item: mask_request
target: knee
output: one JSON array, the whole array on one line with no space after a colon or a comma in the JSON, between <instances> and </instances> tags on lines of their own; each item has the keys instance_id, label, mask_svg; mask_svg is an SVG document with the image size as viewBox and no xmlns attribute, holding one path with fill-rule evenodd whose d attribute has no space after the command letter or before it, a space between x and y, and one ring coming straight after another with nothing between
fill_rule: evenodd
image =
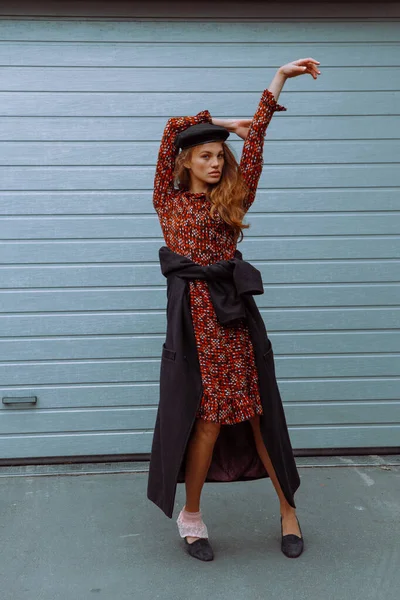
<instances>
[{"instance_id":1,"label":"knee","mask_svg":"<svg viewBox=\"0 0 400 600\"><path fill-rule=\"evenodd\" d=\"M260 428L260 419L259 415L256 415L256 416L250 419L249 420L250 423L255 437L260 437L261 433Z\"/></svg>"},{"instance_id":2,"label":"knee","mask_svg":"<svg viewBox=\"0 0 400 600\"><path fill-rule=\"evenodd\" d=\"M196 431L196 435L201 437L204 441L210 443L214 443L218 437L220 430L221 424L212 422L206 421L202 419L196 419L196 425L195 429Z\"/></svg>"}]
</instances>

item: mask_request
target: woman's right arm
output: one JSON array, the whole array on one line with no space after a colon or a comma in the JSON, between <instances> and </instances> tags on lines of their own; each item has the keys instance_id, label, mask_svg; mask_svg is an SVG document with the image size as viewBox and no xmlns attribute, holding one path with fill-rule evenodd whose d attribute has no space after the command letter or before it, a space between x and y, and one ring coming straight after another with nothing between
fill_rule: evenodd
<instances>
[{"instance_id":1,"label":"woman's right arm","mask_svg":"<svg viewBox=\"0 0 400 600\"><path fill-rule=\"evenodd\" d=\"M159 150L155 176L154 183L153 206L157 212L162 210L167 198L174 190L174 183L173 176L175 161L178 151L174 144L176 136L181 132L193 125L204 122L211 122L211 116L208 110L204 110L194 116L178 117L174 117L169 119L164 130Z\"/></svg>"}]
</instances>

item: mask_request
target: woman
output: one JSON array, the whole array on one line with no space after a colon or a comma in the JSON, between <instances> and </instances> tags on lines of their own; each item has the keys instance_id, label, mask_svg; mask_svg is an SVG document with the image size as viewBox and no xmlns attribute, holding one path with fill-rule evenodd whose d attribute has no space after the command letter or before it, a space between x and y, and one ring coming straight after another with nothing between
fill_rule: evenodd
<instances>
[{"instance_id":1,"label":"woman","mask_svg":"<svg viewBox=\"0 0 400 600\"><path fill-rule=\"evenodd\" d=\"M178 529L190 555L201 560L212 560L214 556L200 508L200 495L205 481L232 481L270 477L279 498L281 519L281 551L291 559L300 555L304 547L301 529L296 514L293 495L299 483L279 393L276 384L271 345L250 294L263 293L257 278L259 272L243 259L236 246L243 237L243 218L253 203L262 169L264 136L274 111L287 110L276 102L286 79L308 73L317 80L319 62L311 58L295 60L279 68L268 89L264 90L253 120L215 120L206 109L193 117L170 118L164 131L157 163L153 204L158 215L167 246L160 249L162 272L168 278L167 343L163 345L159 404L149 471L148 496L171 518L176 482L185 482L186 501L177 519ZM239 166L225 141L232 131L245 140ZM196 388L196 367L201 375L201 393L199 403L190 394L191 381ZM190 336L193 329L197 356L190 358ZM185 300L190 304L190 327L185 327ZM224 309L240 317L223 324ZM238 288L250 282L250 288L237 300ZM261 364L263 355L268 365Z\"/></svg>"}]
</instances>

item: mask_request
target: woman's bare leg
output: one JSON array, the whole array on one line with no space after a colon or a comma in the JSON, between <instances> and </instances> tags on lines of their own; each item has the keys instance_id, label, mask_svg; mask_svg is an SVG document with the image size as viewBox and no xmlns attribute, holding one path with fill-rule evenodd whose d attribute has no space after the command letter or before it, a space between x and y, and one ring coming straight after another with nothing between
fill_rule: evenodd
<instances>
[{"instance_id":1,"label":"woman's bare leg","mask_svg":"<svg viewBox=\"0 0 400 600\"><path fill-rule=\"evenodd\" d=\"M287 501L284 495L278 480L270 458L261 434L259 420L260 422L260 417L258 415L250 420L258 453L265 467L277 493L280 504L280 512L282 519L283 535L294 534L301 537L301 533L296 518L296 510Z\"/></svg>"},{"instance_id":2,"label":"woman's bare leg","mask_svg":"<svg viewBox=\"0 0 400 600\"><path fill-rule=\"evenodd\" d=\"M220 424L197 419L195 425L194 431L188 444L185 474L185 480L186 498L185 509L190 512L198 512L200 509L200 496L211 461L215 443L218 437L221 425ZM187 536L188 543L191 543L197 539L196 537Z\"/></svg>"}]
</instances>

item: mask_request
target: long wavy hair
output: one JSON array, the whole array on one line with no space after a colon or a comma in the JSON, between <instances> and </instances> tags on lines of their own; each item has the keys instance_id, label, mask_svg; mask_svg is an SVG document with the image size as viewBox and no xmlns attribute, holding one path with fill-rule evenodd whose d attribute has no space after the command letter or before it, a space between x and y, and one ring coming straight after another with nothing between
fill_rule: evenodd
<instances>
[{"instance_id":1,"label":"long wavy hair","mask_svg":"<svg viewBox=\"0 0 400 600\"><path fill-rule=\"evenodd\" d=\"M234 231L236 241L241 242L243 238L243 229L251 227L249 225L242 222L246 212L244 208L244 202L250 192L240 171L236 158L232 151L226 143L222 142L224 154L224 164L220 181L214 185L210 185L210 190L208 194L211 204L210 214L212 217L217 209L221 217ZM191 160L192 156L193 148L188 148L181 151L176 157L174 173L174 183L179 189L186 190L190 188L190 170L184 166L184 163Z\"/></svg>"}]
</instances>

